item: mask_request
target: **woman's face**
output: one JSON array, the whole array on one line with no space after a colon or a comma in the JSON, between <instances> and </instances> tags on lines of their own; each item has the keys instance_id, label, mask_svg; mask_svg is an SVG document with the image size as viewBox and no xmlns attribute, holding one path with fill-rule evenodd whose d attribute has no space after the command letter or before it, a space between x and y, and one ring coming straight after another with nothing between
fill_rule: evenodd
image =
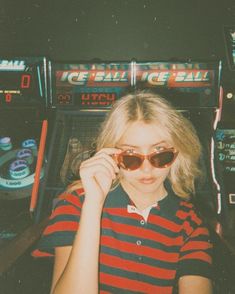
<instances>
[{"instance_id":1,"label":"woman's face","mask_svg":"<svg viewBox=\"0 0 235 294\"><path fill-rule=\"evenodd\" d=\"M163 183L170 171L170 167L164 168L156 168L150 163L148 159L145 159L142 164L139 168L133 171L129 171L122 168L120 169L121 183L128 187L129 190L134 193L140 194L144 196L157 195L161 196L165 193L165 189ZM153 124L147 124L141 121L137 121L132 124L125 132L120 141L118 142L117 147L123 150L132 150L139 153L146 155L151 153L160 148L166 148L175 147L170 145L166 141L164 137L164 132L161 128Z\"/></svg>"}]
</instances>

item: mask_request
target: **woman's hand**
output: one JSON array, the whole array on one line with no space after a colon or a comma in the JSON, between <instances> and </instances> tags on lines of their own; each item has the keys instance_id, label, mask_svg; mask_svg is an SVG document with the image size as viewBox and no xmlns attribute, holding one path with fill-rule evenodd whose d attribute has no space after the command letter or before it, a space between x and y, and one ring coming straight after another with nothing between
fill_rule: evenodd
<instances>
[{"instance_id":1,"label":"woman's hand","mask_svg":"<svg viewBox=\"0 0 235 294\"><path fill-rule=\"evenodd\" d=\"M121 152L121 150L114 148L103 148L92 157L90 159L83 161L80 167L80 175L83 186L87 200L91 199L93 203L97 202L99 204L103 205L106 197L111 187L113 180L115 180L119 171L119 169L115 161L112 157L112 155L117 154Z\"/></svg>"}]
</instances>

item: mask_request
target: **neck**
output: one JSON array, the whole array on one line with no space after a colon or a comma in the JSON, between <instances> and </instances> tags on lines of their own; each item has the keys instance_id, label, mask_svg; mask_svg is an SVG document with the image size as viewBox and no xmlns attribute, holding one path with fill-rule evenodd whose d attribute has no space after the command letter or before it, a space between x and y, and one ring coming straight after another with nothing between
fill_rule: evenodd
<instances>
[{"instance_id":1,"label":"neck","mask_svg":"<svg viewBox=\"0 0 235 294\"><path fill-rule=\"evenodd\" d=\"M156 203L161 200L167 196L167 192L163 184L154 191L148 192L143 192L138 190L133 186L124 180L120 182L123 188L128 195L131 200L140 211Z\"/></svg>"}]
</instances>

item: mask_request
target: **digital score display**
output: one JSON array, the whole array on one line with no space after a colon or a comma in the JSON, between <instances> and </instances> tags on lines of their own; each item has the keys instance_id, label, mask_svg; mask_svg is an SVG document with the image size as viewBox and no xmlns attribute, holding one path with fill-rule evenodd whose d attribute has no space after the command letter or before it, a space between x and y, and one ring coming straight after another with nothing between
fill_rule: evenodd
<instances>
[{"instance_id":1,"label":"digital score display","mask_svg":"<svg viewBox=\"0 0 235 294\"><path fill-rule=\"evenodd\" d=\"M22 106L35 104L42 103L46 103L47 94L46 85L46 69L45 71L46 62L44 58L26 58L24 59L13 59L15 60L0 59L0 106L4 106L9 107L13 105L16 106Z\"/></svg>"}]
</instances>

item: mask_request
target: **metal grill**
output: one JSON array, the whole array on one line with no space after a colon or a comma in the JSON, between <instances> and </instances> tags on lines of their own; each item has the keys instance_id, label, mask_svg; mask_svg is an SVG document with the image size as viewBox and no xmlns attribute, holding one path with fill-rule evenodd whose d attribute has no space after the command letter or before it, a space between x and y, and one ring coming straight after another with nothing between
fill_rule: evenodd
<instances>
[{"instance_id":1,"label":"metal grill","mask_svg":"<svg viewBox=\"0 0 235 294\"><path fill-rule=\"evenodd\" d=\"M93 154L95 147L95 141L101 122L104 120L105 112L81 112L83 111L74 112L58 111L55 120L55 128L53 130L48 162L49 164L47 189L57 189L63 188L73 181L79 178L78 169L80 164L83 160L88 158Z\"/></svg>"}]
</instances>

